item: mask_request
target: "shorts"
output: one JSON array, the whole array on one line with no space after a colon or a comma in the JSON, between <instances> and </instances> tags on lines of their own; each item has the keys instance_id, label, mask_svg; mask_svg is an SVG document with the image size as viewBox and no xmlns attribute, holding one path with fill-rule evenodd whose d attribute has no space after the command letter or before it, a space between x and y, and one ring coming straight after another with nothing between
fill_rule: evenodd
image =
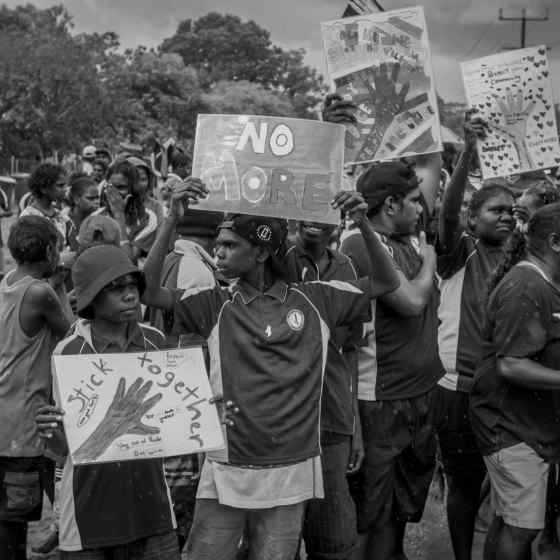
<instances>
[{"instance_id":1,"label":"shorts","mask_svg":"<svg viewBox=\"0 0 560 560\"><path fill-rule=\"evenodd\" d=\"M180 560L180 555L177 535L175 531L170 531L162 534L146 537L125 545L120 545L96 549L87 549L79 551L60 551L60 560L106 560L110 558L125 558L128 560Z\"/></svg>"},{"instance_id":2,"label":"shorts","mask_svg":"<svg viewBox=\"0 0 560 560\"><path fill-rule=\"evenodd\" d=\"M549 468L549 464L530 447L522 442L484 457L491 484L491 492L492 504L497 516L502 518L505 524L515 527L534 530L544 529L545 522L547 483Z\"/></svg>"},{"instance_id":3,"label":"shorts","mask_svg":"<svg viewBox=\"0 0 560 560\"><path fill-rule=\"evenodd\" d=\"M41 517L43 491L54 483L54 463L44 457L9 457L1 456L0 461L0 479L1 483L0 498L0 521L38 521Z\"/></svg>"},{"instance_id":4,"label":"shorts","mask_svg":"<svg viewBox=\"0 0 560 560\"><path fill-rule=\"evenodd\" d=\"M364 462L359 472L350 478L351 492L357 507L358 531L361 533L382 527L393 521L406 522L417 522L421 519L435 467L436 440L432 422L433 390L416 398L390 401L359 401L365 454Z\"/></svg>"},{"instance_id":5,"label":"shorts","mask_svg":"<svg viewBox=\"0 0 560 560\"><path fill-rule=\"evenodd\" d=\"M434 399L432 406L434 417L433 423L436 429L441 452L441 456L446 475L451 476L471 478L476 475L478 479L483 480L486 471L483 457L477 446L475 436L471 426L469 414L469 393L450 390L437 385L434 391Z\"/></svg>"}]
</instances>

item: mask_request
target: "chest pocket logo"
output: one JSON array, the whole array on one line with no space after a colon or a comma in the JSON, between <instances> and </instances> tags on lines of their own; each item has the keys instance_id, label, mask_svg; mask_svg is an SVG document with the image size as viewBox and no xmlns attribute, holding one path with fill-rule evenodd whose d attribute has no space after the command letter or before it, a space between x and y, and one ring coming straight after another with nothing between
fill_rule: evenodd
<instances>
[{"instance_id":1,"label":"chest pocket logo","mask_svg":"<svg viewBox=\"0 0 560 560\"><path fill-rule=\"evenodd\" d=\"M302 311L298 309L293 309L288 312L286 319L288 326L294 331L301 331L303 328L305 323L305 319L304 315Z\"/></svg>"}]
</instances>

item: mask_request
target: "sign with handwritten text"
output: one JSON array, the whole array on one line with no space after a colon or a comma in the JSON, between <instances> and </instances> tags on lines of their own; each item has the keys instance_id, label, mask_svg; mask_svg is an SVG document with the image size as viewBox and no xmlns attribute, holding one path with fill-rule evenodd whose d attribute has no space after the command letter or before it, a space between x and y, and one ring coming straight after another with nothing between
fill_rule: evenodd
<instances>
[{"instance_id":1,"label":"sign with handwritten text","mask_svg":"<svg viewBox=\"0 0 560 560\"><path fill-rule=\"evenodd\" d=\"M480 165L483 177L487 179L556 166L560 165L560 149L546 45L506 52L466 62L461 64L468 102L490 126L485 139L477 143Z\"/></svg>"},{"instance_id":2,"label":"sign with handwritten text","mask_svg":"<svg viewBox=\"0 0 560 560\"><path fill-rule=\"evenodd\" d=\"M201 347L139 353L53 356L55 392L58 403L65 412L63 420L70 453L74 464L97 463L181 455L219 449L224 445L221 426L215 404L208 402L212 396Z\"/></svg>"},{"instance_id":3,"label":"sign with handwritten text","mask_svg":"<svg viewBox=\"0 0 560 560\"><path fill-rule=\"evenodd\" d=\"M357 126L349 126L346 136L345 163L363 163L436 152L442 149L441 134L427 28L422 7L412 7L399 10L365 14L322 23L322 36L328 71L333 90L344 98L354 102L358 108L356 114Z\"/></svg>"},{"instance_id":4,"label":"sign with handwritten text","mask_svg":"<svg viewBox=\"0 0 560 560\"><path fill-rule=\"evenodd\" d=\"M200 201L193 209L210 210L338 224L341 214L329 204L342 185L343 155L345 128L341 125L309 120L262 116L234 115L198 115L194 153L193 176L198 177L205 183L209 191L208 198Z\"/></svg>"}]
</instances>

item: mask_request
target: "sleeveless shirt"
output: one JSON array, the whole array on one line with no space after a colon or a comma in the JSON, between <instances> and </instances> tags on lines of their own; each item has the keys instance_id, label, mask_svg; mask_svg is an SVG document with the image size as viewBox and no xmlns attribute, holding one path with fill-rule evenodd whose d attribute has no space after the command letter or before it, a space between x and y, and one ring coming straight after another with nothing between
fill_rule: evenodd
<instances>
[{"instance_id":1,"label":"sleeveless shirt","mask_svg":"<svg viewBox=\"0 0 560 560\"><path fill-rule=\"evenodd\" d=\"M51 378L50 363L54 342L52 331L46 325L33 337L27 336L22 330L19 318L22 301L30 286L44 281L25 276L12 284L8 283L13 273L9 273L0 284L0 456L25 457L42 456L43 445L38 435L35 422L35 415L38 407L49 402L51 394Z\"/></svg>"}]
</instances>

